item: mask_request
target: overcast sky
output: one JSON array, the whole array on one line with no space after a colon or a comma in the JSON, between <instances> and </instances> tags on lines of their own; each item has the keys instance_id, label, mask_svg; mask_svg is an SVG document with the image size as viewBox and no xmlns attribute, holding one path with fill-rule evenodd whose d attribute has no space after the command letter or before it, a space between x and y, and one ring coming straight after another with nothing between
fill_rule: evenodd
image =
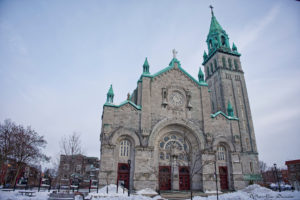
<instances>
[{"instance_id":1,"label":"overcast sky","mask_svg":"<svg viewBox=\"0 0 300 200\"><path fill-rule=\"evenodd\" d=\"M218 21L230 37L230 44L235 43L239 51L248 89L260 159L271 165L275 162L280 166L284 166L284 161L300 158L300 3L294 0L202 1L165 0L161 1L100 1L84 0L80 1L42 0L33 1L1 0L0 5L0 121L9 118L19 124L29 125L40 134L45 136L48 143L46 150L48 155L53 156L59 152L59 142L62 136L76 132L80 133L85 152L90 156L100 156L100 134L102 107L105 101L109 85L113 84L115 95L115 104L125 100L127 93L134 90L142 70L142 65L147 55L150 66L150 72L154 73L167 66L172 57L171 49L176 48L182 67L195 77L202 62L203 51L207 49L206 40L209 28L211 15L208 6L212 3Z\"/></svg>"}]
</instances>

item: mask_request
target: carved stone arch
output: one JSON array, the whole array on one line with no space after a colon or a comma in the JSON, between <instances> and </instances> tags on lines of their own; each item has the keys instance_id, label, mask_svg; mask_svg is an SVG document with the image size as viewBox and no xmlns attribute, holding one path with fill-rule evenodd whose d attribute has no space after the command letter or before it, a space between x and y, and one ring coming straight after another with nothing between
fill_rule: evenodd
<instances>
[{"instance_id":1,"label":"carved stone arch","mask_svg":"<svg viewBox=\"0 0 300 200\"><path fill-rule=\"evenodd\" d=\"M183 119L166 118L162 120L155 125L150 135L148 143L148 146L153 147L155 146L155 142L157 139L161 130L166 127L170 125L178 125L184 127L189 130L190 130L191 134L193 134L196 139L197 139L197 143L200 145L200 149L202 149L204 148L205 140L203 132L199 129L200 128L193 123L193 122Z\"/></svg>"},{"instance_id":2,"label":"carved stone arch","mask_svg":"<svg viewBox=\"0 0 300 200\"><path fill-rule=\"evenodd\" d=\"M226 137L220 136L222 137L217 137L213 142L213 150L215 151L217 150L217 146L220 144L224 145L230 152L233 152L234 151L234 147L232 143L232 142L225 138Z\"/></svg>"},{"instance_id":3,"label":"carved stone arch","mask_svg":"<svg viewBox=\"0 0 300 200\"><path fill-rule=\"evenodd\" d=\"M110 143L112 144L116 144L121 141L119 140L122 139L128 138L134 147L139 146L141 145L140 140L136 133L132 130L124 127L114 132L110 139Z\"/></svg>"}]
</instances>

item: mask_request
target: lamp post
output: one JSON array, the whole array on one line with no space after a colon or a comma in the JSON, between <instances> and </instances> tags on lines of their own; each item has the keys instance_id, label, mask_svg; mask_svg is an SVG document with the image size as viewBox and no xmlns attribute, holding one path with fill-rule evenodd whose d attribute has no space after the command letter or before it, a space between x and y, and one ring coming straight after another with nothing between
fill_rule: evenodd
<instances>
[{"instance_id":1,"label":"lamp post","mask_svg":"<svg viewBox=\"0 0 300 200\"><path fill-rule=\"evenodd\" d=\"M128 162L129 168L129 176L128 189L128 196L130 196L130 175L131 165L131 161L129 158Z\"/></svg>"},{"instance_id":2,"label":"lamp post","mask_svg":"<svg viewBox=\"0 0 300 200\"><path fill-rule=\"evenodd\" d=\"M274 167L277 181L278 182L279 192L281 192L281 189L278 175L277 170L276 166L277 167L276 163L275 162L274 165Z\"/></svg>"}]
</instances>

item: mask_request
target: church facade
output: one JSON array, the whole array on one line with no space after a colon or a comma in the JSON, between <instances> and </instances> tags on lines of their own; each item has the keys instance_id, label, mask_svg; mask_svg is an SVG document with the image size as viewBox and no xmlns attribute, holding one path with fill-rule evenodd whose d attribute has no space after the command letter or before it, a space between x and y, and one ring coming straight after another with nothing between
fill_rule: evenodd
<instances>
[{"instance_id":1,"label":"church facade","mask_svg":"<svg viewBox=\"0 0 300 200\"><path fill-rule=\"evenodd\" d=\"M137 88L130 94L125 101L118 105L113 102L114 94L112 85L107 94L107 100L103 107L101 133L100 137L101 145L101 155L99 177L99 185L106 185L106 182L114 184L123 181L126 187L133 189L151 188L155 190L187 190L192 189L202 191L216 191L216 182L220 190L237 190L245 187L252 181L259 179L259 166L257 149L250 107L244 75L240 60L241 55L234 44L230 48L228 35L220 25L212 12L211 24L207 39L208 53L204 52L203 61L205 76L200 67L197 79L185 71L180 62L176 57L176 51L173 49L173 58L167 67L152 75L149 70L150 66L146 57L143 67L143 72L137 83Z\"/></svg>"}]
</instances>

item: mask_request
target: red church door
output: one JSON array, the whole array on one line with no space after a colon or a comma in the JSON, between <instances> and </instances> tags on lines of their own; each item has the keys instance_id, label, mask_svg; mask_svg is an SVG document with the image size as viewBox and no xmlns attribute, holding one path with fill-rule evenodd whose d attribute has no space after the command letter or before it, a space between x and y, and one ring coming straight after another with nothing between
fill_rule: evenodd
<instances>
[{"instance_id":1,"label":"red church door","mask_svg":"<svg viewBox=\"0 0 300 200\"><path fill-rule=\"evenodd\" d=\"M179 167L179 189L182 190L190 190L190 179L189 168L187 167Z\"/></svg>"},{"instance_id":2,"label":"red church door","mask_svg":"<svg viewBox=\"0 0 300 200\"><path fill-rule=\"evenodd\" d=\"M126 163L119 163L118 166L118 182L120 181L124 181L125 188L128 188L129 184L129 176L130 174L129 169L129 165Z\"/></svg>"},{"instance_id":3,"label":"red church door","mask_svg":"<svg viewBox=\"0 0 300 200\"><path fill-rule=\"evenodd\" d=\"M169 166L159 166L159 184L160 190L171 190L171 167Z\"/></svg>"},{"instance_id":4,"label":"red church door","mask_svg":"<svg viewBox=\"0 0 300 200\"><path fill-rule=\"evenodd\" d=\"M226 166L220 166L219 169L220 182L221 190L228 190L228 171Z\"/></svg>"}]
</instances>

